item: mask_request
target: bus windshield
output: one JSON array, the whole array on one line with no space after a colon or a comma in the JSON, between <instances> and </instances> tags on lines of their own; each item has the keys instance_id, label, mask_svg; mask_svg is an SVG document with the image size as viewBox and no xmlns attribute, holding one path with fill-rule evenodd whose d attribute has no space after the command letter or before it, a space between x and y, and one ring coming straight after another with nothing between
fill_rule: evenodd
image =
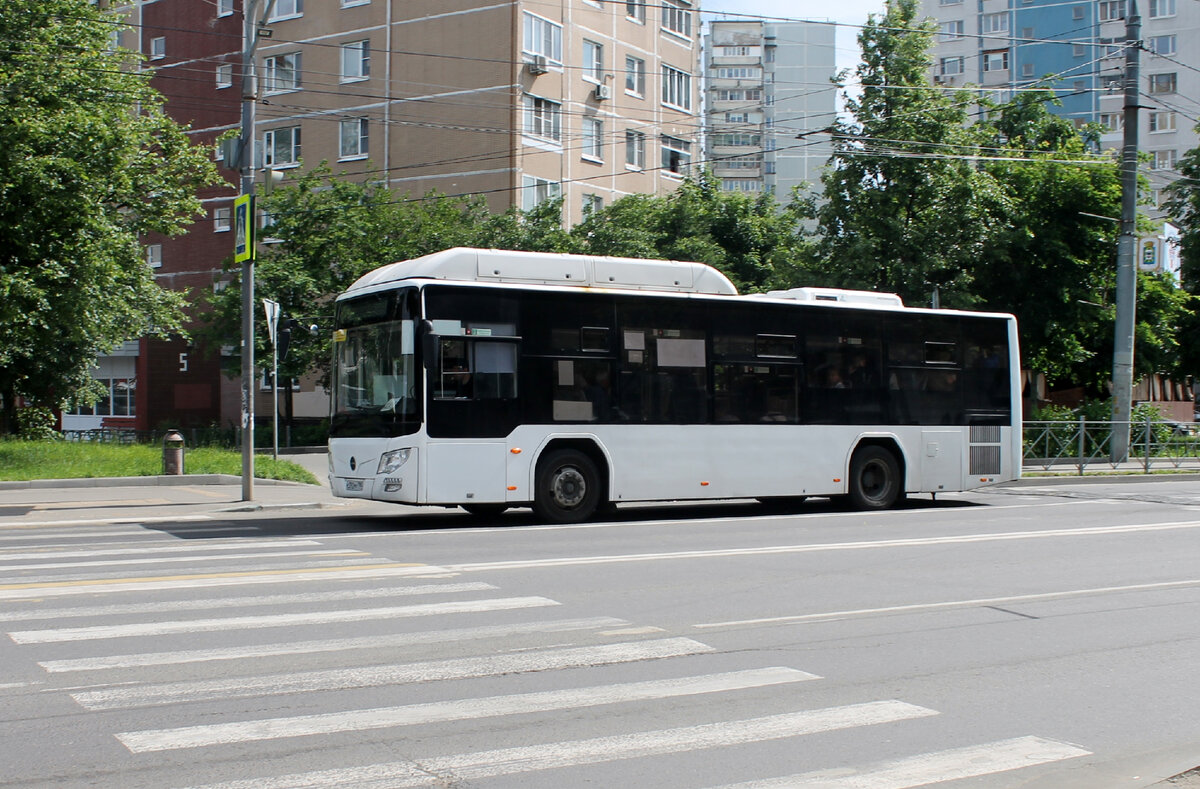
<instances>
[{"instance_id":1,"label":"bus windshield","mask_svg":"<svg viewBox=\"0 0 1200 789\"><path fill-rule=\"evenodd\" d=\"M338 304L334 342L331 436L401 435L415 432L421 423L421 400L419 368L416 355L415 289L403 289L342 302Z\"/></svg>"}]
</instances>

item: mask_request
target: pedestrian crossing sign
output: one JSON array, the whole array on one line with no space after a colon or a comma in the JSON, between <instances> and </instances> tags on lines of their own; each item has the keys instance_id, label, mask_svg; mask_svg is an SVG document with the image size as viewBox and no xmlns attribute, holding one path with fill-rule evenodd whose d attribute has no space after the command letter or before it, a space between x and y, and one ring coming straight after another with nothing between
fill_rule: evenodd
<instances>
[{"instance_id":1,"label":"pedestrian crossing sign","mask_svg":"<svg viewBox=\"0 0 1200 789\"><path fill-rule=\"evenodd\" d=\"M241 195L234 200L234 238L235 244L234 263L241 263L254 260L255 237L253 217L254 213L254 195Z\"/></svg>"}]
</instances>

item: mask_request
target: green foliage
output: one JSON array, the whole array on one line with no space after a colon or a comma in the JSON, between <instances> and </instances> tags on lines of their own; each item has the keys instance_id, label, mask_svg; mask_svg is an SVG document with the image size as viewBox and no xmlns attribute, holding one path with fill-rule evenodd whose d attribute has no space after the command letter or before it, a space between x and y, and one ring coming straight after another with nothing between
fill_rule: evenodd
<instances>
[{"instance_id":1,"label":"green foliage","mask_svg":"<svg viewBox=\"0 0 1200 789\"><path fill-rule=\"evenodd\" d=\"M53 440L61 437L55 428L56 420L54 413L48 408L35 406L31 406L17 410L17 434L20 438L33 441L40 440Z\"/></svg>"},{"instance_id":2,"label":"green foliage","mask_svg":"<svg viewBox=\"0 0 1200 789\"><path fill-rule=\"evenodd\" d=\"M1166 207L1180 231L1181 276L1184 288L1194 295L1200 295L1200 146L1189 150L1177 161L1176 168L1181 176L1168 187ZM1181 352L1182 358L1181 367L1189 373L1200 371L1200 315L1193 311L1183 322L1180 328Z\"/></svg>"},{"instance_id":3,"label":"green foliage","mask_svg":"<svg viewBox=\"0 0 1200 789\"><path fill-rule=\"evenodd\" d=\"M110 51L113 17L86 0L5 0L0 9L0 197L0 434L12 430L18 395L44 405L59 405L89 381L88 369L96 357L128 339L176 332L182 324L182 295L157 287L138 239L145 233L174 234L201 211L195 190L218 177L205 149L192 147L183 130L164 114L161 97L149 85L149 73L129 71L131 53Z\"/></svg>"}]
</instances>

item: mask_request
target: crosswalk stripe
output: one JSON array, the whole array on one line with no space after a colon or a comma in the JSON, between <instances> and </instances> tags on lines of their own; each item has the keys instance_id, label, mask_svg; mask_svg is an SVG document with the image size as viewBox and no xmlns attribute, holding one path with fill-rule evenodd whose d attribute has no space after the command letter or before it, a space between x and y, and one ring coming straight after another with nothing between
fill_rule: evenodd
<instances>
[{"instance_id":1,"label":"crosswalk stripe","mask_svg":"<svg viewBox=\"0 0 1200 789\"><path fill-rule=\"evenodd\" d=\"M130 573L137 570L125 570L117 572L95 572L64 574L49 574L22 578L19 583L7 584L0 588L12 588L20 585L65 584L83 582L99 582L111 580L128 580ZM353 566L376 565L380 559L363 553L343 559L316 559L309 561L290 561L285 564L288 569L310 569L334 566ZM254 563L229 563L220 573L225 574L240 572L249 573L268 571L281 567L282 562L263 561ZM252 558L268 560L279 554L260 554Z\"/></svg>"},{"instance_id":2,"label":"crosswalk stripe","mask_svg":"<svg viewBox=\"0 0 1200 789\"><path fill-rule=\"evenodd\" d=\"M889 700L754 718L589 739L501 749L408 762L395 762L215 784L193 789L300 789L304 787L354 787L358 789L395 789L456 783L535 771L746 744L936 715L936 711L898 701Z\"/></svg>"},{"instance_id":3,"label":"crosswalk stripe","mask_svg":"<svg viewBox=\"0 0 1200 789\"><path fill-rule=\"evenodd\" d=\"M149 613L160 614L170 611L217 609L238 609L248 607L263 607L292 604L309 604L342 601L353 601L392 597L444 594L496 590L495 586L485 582L465 582L449 584L423 584L411 586L391 586L372 589L357 588L327 592L215 598L203 598L155 602L36 610L0 611L0 621L19 621L112 616Z\"/></svg>"},{"instance_id":4,"label":"crosswalk stripe","mask_svg":"<svg viewBox=\"0 0 1200 789\"><path fill-rule=\"evenodd\" d=\"M293 626L302 625L354 622L460 613L475 613L561 605L555 601L542 597L528 596L375 608L291 613L206 619L78 627L9 632L9 636L17 644L49 643L144 636Z\"/></svg>"},{"instance_id":5,"label":"crosswalk stripe","mask_svg":"<svg viewBox=\"0 0 1200 789\"><path fill-rule=\"evenodd\" d=\"M369 556L369 552L339 549L309 550L281 551L265 550L242 554L171 556L147 556L138 558L26 564L22 565L9 565L1 563L4 557L0 557L0 572L43 570L92 567L112 567L142 564L198 563L204 562L303 556L352 556L356 557Z\"/></svg>"},{"instance_id":6,"label":"crosswalk stripe","mask_svg":"<svg viewBox=\"0 0 1200 789\"><path fill-rule=\"evenodd\" d=\"M84 594L156 591L225 586L300 582L327 579L336 573L339 580L346 580L438 574L447 573L444 568L412 563L387 563L378 565L356 566L341 565L319 569L307 568L286 568L263 571L243 571L113 579L109 578L72 581L25 582L0 585L0 600L39 598Z\"/></svg>"},{"instance_id":7,"label":"crosswalk stripe","mask_svg":"<svg viewBox=\"0 0 1200 789\"><path fill-rule=\"evenodd\" d=\"M812 772L776 778L725 785L719 789L802 789L809 786L818 789L903 789L954 780L976 777L1090 755L1089 751L1073 745L1032 736L1027 736L990 743L929 753L874 765L849 775L842 769Z\"/></svg>"},{"instance_id":8,"label":"crosswalk stripe","mask_svg":"<svg viewBox=\"0 0 1200 789\"><path fill-rule=\"evenodd\" d=\"M385 634L355 638L317 640L236 647L152 653L144 653L46 661L38 664L49 673L99 670L266 657L377 648L403 648L421 645L473 640L531 634L596 629L627 624L625 620L609 617L558 620L425 631L415 633Z\"/></svg>"},{"instance_id":9,"label":"crosswalk stripe","mask_svg":"<svg viewBox=\"0 0 1200 789\"><path fill-rule=\"evenodd\" d=\"M120 733L115 736L133 753L141 753L352 731L357 731L576 708L756 688L816 679L815 675L784 667L767 668L664 680L659 680L491 697L279 718Z\"/></svg>"},{"instance_id":10,"label":"crosswalk stripe","mask_svg":"<svg viewBox=\"0 0 1200 789\"><path fill-rule=\"evenodd\" d=\"M208 515L174 515L170 516L130 517L49 520L41 521L0 521L0 530L9 531L27 530L33 532L39 539L44 536L39 530L75 526L92 526L137 525L145 523L169 523L211 521L212 517Z\"/></svg>"},{"instance_id":11,"label":"crosswalk stripe","mask_svg":"<svg viewBox=\"0 0 1200 789\"><path fill-rule=\"evenodd\" d=\"M320 670L260 676L119 687L72 693L74 700L87 710L102 710L163 705L292 693L354 689L446 680L457 680L499 675L618 664L686 656L713 652L715 648L688 638L669 638L646 641L536 650L514 653L403 664Z\"/></svg>"},{"instance_id":12,"label":"crosswalk stripe","mask_svg":"<svg viewBox=\"0 0 1200 789\"><path fill-rule=\"evenodd\" d=\"M89 558L125 554L136 554L140 556L149 554L215 552L250 549L292 548L324 545L320 541L308 539L289 539L259 541L240 539L217 543L210 541L198 544L175 544L114 546L110 544L84 549L61 550L57 547L31 551L24 547L0 549L0 562L20 560Z\"/></svg>"}]
</instances>

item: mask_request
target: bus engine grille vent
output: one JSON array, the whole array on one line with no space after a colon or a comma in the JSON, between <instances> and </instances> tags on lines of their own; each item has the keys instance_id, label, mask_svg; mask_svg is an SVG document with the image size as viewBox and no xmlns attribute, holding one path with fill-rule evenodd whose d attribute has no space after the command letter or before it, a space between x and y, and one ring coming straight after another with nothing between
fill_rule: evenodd
<instances>
[{"instance_id":1,"label":"bus engine grille vent","mask_svg":"<svg viewBox=\"0 0 1200 789\"><path fill-rule=\"evenodd\" d=\"M969 471L970 475L998 475L1001 471L1001 446L971 445L970 450Z\"/></svg>"},{"instance_id":2,"label":"bus engine grille vent","mask_svg":"<svg viewBox=\"0 0 1200 789\"><path fill-rule=\"evenodd\" d=\"M972 425L970 428L969 440L971 444L997 444L1001 443L1001 427L997 425Z\"/></svg>"}]
</instances>

